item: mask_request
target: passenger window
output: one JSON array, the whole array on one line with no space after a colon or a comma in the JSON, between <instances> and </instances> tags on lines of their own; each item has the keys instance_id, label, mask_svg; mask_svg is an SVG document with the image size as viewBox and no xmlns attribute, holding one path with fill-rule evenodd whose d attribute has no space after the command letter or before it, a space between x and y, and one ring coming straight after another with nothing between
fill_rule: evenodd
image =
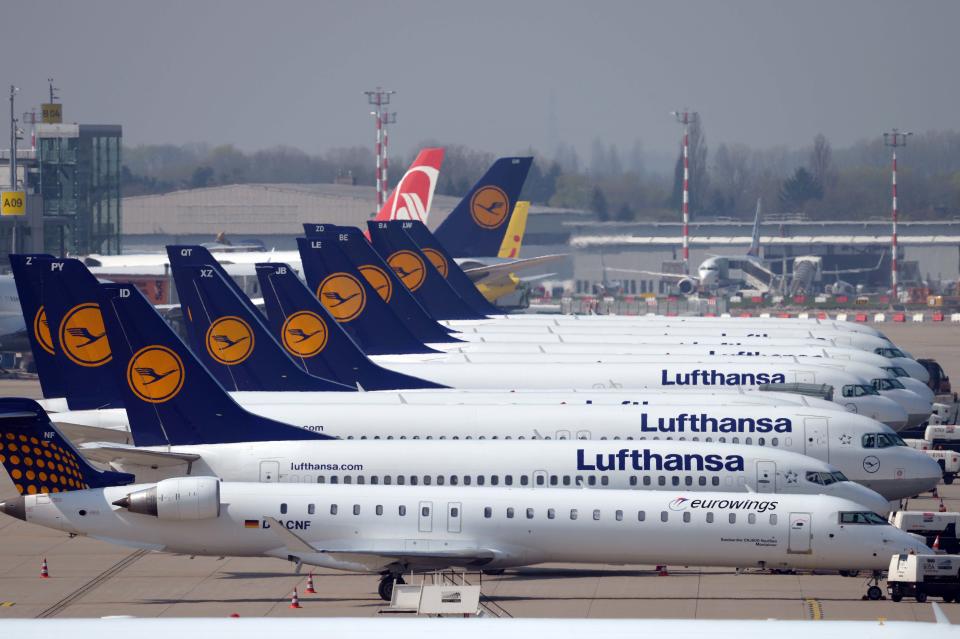
<instances>
[{"instance_id":1,"label":"passenger window","mask_svg":"<svg viewBox=\"0 0 960 639\"><path fill-rule=\"evenodd\" d=\"M666 485L666 477L662 476L658 476L658 483L661 487Z\"/></svg>"},{"instance_id":2,"label":"passenger window","mask_svg":"<svg viewBox=\"0 0 960 639\"><path fill-rule=\"evenodd\" d=\"M545 482L545 478L546 479L544 475L538 475L536 476L536 480L535 482L537 486L543 486Z\"/></svg>"},{"instance_id":3,"label":"passenger window","mask_svg":"<svg viewBox=\"0 0 960 639\"><path fill-rule=\"evenodd\" d=\"M484 518L488 519L492 517L492 508L488 506L484 508Z\"/></svg>"},{"instance_id":4,"label":"passenger window","mask_svg":"<svg viewBox=\"0 0 960 639\"><path fill-rule=\"evenodd\" d=\"M771 514L769 517L769 523L772 525L776 525L778 517L777 514Z\"/></svg>"},{"instance_id":5,"label":"passenger window","mask_svg":"<svg viewBox=\"0 0 960 639\"><path fill-rule=\"evenodd\" d=\"M601 512L598 508L593 511L593 518L595 521L599 521L601 517Z\"/></svg>"},{"instance_id":6,"label":"passenger window","mask_svg":"<svg viewBox=\"0 0 960 639\"><path fill-rule=\"evenodd\" d=\"M712 482L711 482L713 486L718 486L720 483L720 478L716 476L715 476L713 477L712 478Z\"/></svg>"},{"instance_id":7,"label":"passenger window","mask_svg":"<svg viewBox=\"0 0 960 639\"><path fill-rule=\"evenodd\" d=\"M555 509L551 508L550 507L547 511L547 518L550 519L554 519L555 517Z\"/></svg>"},{"instance_id":8,"label":"passenger window","mask_svg":"<svg viewBox=\"0 0 960 639\"><path fill-rule=\"evenodd\" d=\"M709 511L706 515L706 522L709 523L713 523L714 521L714 513L710 512Z\"/></svg>"},{"instance_id":9,"label":"passenger window","mask_svg":"<svg viewBox=\"0 0 960 639\"><path fill-rule=\"evenodd\" d=\"M621 510L616 510L615 513L615 517L616 521L623 521L623 511Z\"/></svg>"},{"instance_id":10,"label":"passenger window","mask_svg":"<svg viewBox=\"0 0 960 639\"><path fill-rule=\"evenodd\" d=\"M691 520L691 516L690 512L684 512L682 518L683 522L688 524Z\"/></svg>"},{"instance_id":11,"label":"passenger window","mask_svg":"<svg viewBox=\"0 0 960 639\"><path fill-rule=\"evenodd\" d=\"M406 516L406 506L401 504L398 508L398 512L400 517Z\"/></svg>"},{"instance_id":12,"label":"passenger window","mask_svg":"<svg viewBox=\"0 0 960 639\"><path fill-rule=\"evenodd\" d=\"M337 484L339 483L339 479L338 476L334 476L336 475L330 477L330 484Z\"/></svg>"},{"instance_id":13,"label":"passenger window","mask_svg":"<svg viewBox=\"0 0 960 639\"><path fill-rule=\"evenodd\" d=\"M514 518L514 508L509 506L506 510L506 514L507 518Z\"/></svg>"},{"instance_id":14,"label":"passenger window","mask_svg":"<svg viewBox=\"0 0 960 639\"><path fill-rule=\"evenodd\" d=\"M551 475L550 478L550 485L555 486L559 485L558 484L558 476L556 475Z\"/></svg>"},{"instance_id":15,"label":"passenger window","mask_svg":"<svg viewBox=\"0 0 960 639\"><path fill-rule=\"evenodd\" d=\"M673 486L679 486L680 482L680 478L677 476L672 476L671 481Z\"/></svg>"},{"instance_id":16,"label":"passenger window","mask_svg":"<svg viewBox=\"0 0 960 639\"><path fill-rule=\"evenodd\" d=\"M477 477L477 486L481 486L485 485L485 476L481 475Z\"/></svg>"},{"instance_id":17,"label":"passenger window","mask_svg":"<svg viewBox=\"0 0 960 639\"><path fill-rule=\"evenodd\" d=\"M637 484L637 477L635 476L631 476L629 480L629 485L632 486L636 486Z\"/></svg>"},{"instance_id":18,"label":"passenger window","mask_svg":"<svg viewBox=\"0 0 960 639\"><path fill-rule=\"evenodd\" d=\"M529 483L529 477L526 475L522 475L520 478L520 484L523 486L527 486Z\"/></svg>"},{"instance_id":19,"label":"passenger window","mask_svg":"<svg viewBox=\"0 0 960 639\"><path fill-rule=\"evenodd\" d=\"M436 485L441 486L439 485L444 485L444 476L438 474L436 482Z\"/></svg>"},{"instance_id":20,"label":"passenger window","mask_svg":"<svg viewBox=\"0 0 960 639\"><path fill-rule=\"evenodd\" d=\"M349 475L347 475L343 477L343 484L351 484L352 482L352 477Z\"/></svg>"},{"instance_id":21,"label":"passenger window","mask_svg":"<svg viewBox=\"0 0 960 639\"><path fill-rule=\"evenodd\" d=\"M421 516L424 517L429 517L430 515L430 507L428 506L423 506L421 510Z\"/></svg>"},{"instance_id":22,"label":"passenger window","mask_svg":"<svg viewBox=\"0 0 960 639\"><path fill-rule=\"evenodd\" d=\"M513 483L513 479L512 475L506 475L504 478L504 484L510 487Z\"/></svg>"},{"instance_id":23,"label":"passenger window","mask_svg":"<svg viewBox=\"0 0 960 639\"><path fill-rule=\"evenodd\" d=\"M588 477L588 483L591 487L596 485L596 480L597 480L596 476L591 475L589 476Z\"/></svg>"},{"instance_id":24,"label":"passenger window","mask_svg":"<svg viewBox=\"0 0 960 639\"><path fill-rule=\"evenodd\" d=\"M280 504L280 514L282 515L286 515L287 513L287 505L285 504Z\"/></svg>"},{"instance_id":25,"label":"passenger window","mask_svg":"<svg viewBox=\"0 0 960 639\"><path fill-rule=\"evenodd\" d=\"M413 486L418 485L418 477L415 475L411 475L409 484Z\"/></svg>"},{"instance_id":26,"label":"passenger window","mask_svg":"<svg viewBox=\"0 0 960 639\"><path fill-rule=\"evenodd\" d=\"M459 517L459 509L456 507L452 507L450 510L450 517L455 518Z\"/></svg>"},{"instance_id":27,"label":"passenger window","mask_svg":"<svg viewBox=\"0 0 960 639\"><path fill-rule=\"evenodd\" d=\"M775 447L776 447L779 445L779 441L777 437L773 437L771 440L771 445Z\"/></svg>"},{"instance_id":28,"label":"passenger window","mask_svg":"<svg viewBox=\"0 0 960 639\"><path fill-rule=\"evenodd\" d=\"M388 475L384 477L384 485L391 485L392 480L391 476ZM397 478L397 485L404 485L404 476L400 475Z\"/></svg>"},{"instance_id":29,"label":"passenger window","mask_svg":"<svg viewBox=\"0 0 960 639\"><path fill-rule=\"evenodd\" d=\"M497 475L492 475L490 480L490 484L494 486L498 485L499 483L499 476Z\"/></svg>"},{"instance_id":30,"label":"passenger window","mask_svg":"<svg viewBox=\"0 0 960 639\"><path fill-rule=\"evenodd\" d=\"M318 484L322 484L326 483L326 479L325 476L319 475L321 476L317 476L317 482Z\"/></svg>"},{"instance_id":31,"label":"passenger window","mask_svg":"<svg viewBox=\"0 0 960 639\"><path fill-rule=\"evenodd\" d=\"M570 512L570 519L572 520L576 520L578 516L578 512L577 509L571 509Z\"/></svg>"},{"instance_id":32,"label":"passenger window","mask_svg":"<svg viewBox=\"0 0 960 639\"><path fill-rule=\"evenodd\" d=\"M471 485L471 476L468 475L463 477L463 485L467 486Z\"/></svg>"},{"instance_id":33,"label":"passenger window","mask_svg":"<svg viewBox=\"0 0 960 639\"><path fill-rule=\"evenodd\" d=\"M645 521L645 511L638 511L638 521L641 522Z\"/></svg>"},{"instance_id":34,"label":"passenger window","mask_svg":"<svg viewBox=\"0 0 960 639\"><path fill-rule=\"evenodd\" d=\"M338 506L335 504L331 504L330 509L330 514L333 515L337 515L338 510Z\"/></svg>"},{"instance_id":35,"label":"passenger window","mask_svg":"<svg viewBox=\"0 0 960 639\"><path fill-rule=\"evenodd\" d=\"M356 517L360 514L360 505L356 503L353 507L353 513Z\"/></svg>"},{"instance_id":36,"label":"passenger window","mask_svg":"<svg viewBox=\"0 0 960 639\"><path fill-rule=\"evenodd\" d=\"M698 478L698 482L699 486L705 486L707 483L707 479L705 476L701 476Z\"/></svg>"},{"instance_id":37,"label":"passenger window","mask_svg":"<svg viewBox=\"0 0 960 639\"><path fill-rule=\"evenodd\" d=\"M600 481L602 486L608 486L610 478L606 475L605 475L601 477Z\"/></svg>"},{"instance_id":38,"label":"passenger window","mask_svg":"<svg viewBox=\"0 0 960 639\"><path fill-rule=\"evenodd\" d=\"M458 477L454 475L450 476L450 482L449 480L450 485L458 485Z\"/></svg>"},{"instance_id":39,"label":"passenger window","mask_svg":"<svg viewBox=\"0 0 960 639\"><path fill-rule=\"evenodd\" d=\"M693 478L689 475L685 477L684 482L686 486L691 486L693 483Z\"/></svg>"},{"instance_id":40,"label":"passenger window","mask_svg":"<svg viewBox=\"0 0 960 639\"><path fill-rule=\"evenodd\" d=\"M375 475L374 475L370 477L370 483L371 485L375 485L379 484L379 477Z\"/></svg>"},{"instance_id":41,"label":"passenger window","mask_svg":"<svg viewBox=\"0 0 960 639\"><path fill-rule=\"evenodd\" d=\"M423 478L423 485L427 486L431 485L432 480L431 476L427 475L426 474Z\"/></svg>"},{"instance_id":42,"label":"passenger window","mask_svg":"<svg viewBox=\"0 0 960 639\"><path fill-rule=\"evenodd\" d=\"M756 522L756 514L752 513L748 513L748 524L755 524Z\"/></svg>"},{"instance_id":43,"label":"passenger window","mask_svg":"<svg viewBox=\"0 0 960 639\"><path fill-rule=\"evenodd\" d=\"M731 524L735 524L736 522L736 513L730 513L728 519L729 523Z\"/></svg>"},{"instance_id":44,"label":"passenger window","mask_svg":"<svg viewBox=\"0 0 960 639\"><path fill-rule=\"evenodd\" d=\"M375 512L377 516L382 516L383 514L383 506L381 505L377 505L375 509Z\"/></svg>"},{"instance_id":45,"label":"passenger window","mask_svg":"<svg viewBox=\"0 0 960 639\"><path fill-rule=\"evenodd\" d=\"M569 486L571 482L571 477L566 475L562 477L562 482L564 486Z\"/></svg>"},{"instance_id":46,"label":"passenger window","mask_svg":"<svg viewBox=\"0 0 960 639\"><path fill-rule=\"evenodd\" d=\"M534 517L534 509L532 508L527 508L526 511L526 518L529 519L533 519Z\"/></svg>"},{"instance_id":47,"label":"passenger window","mask_svg":"<svg viewBox=\"0 0 960 639\"><path fill-rule=\"evenodd\" d=\"M651 477L648 475L643 477L643 485L646 486L650 486L651 484Z\"/></svg>"},{"instance_id":48,"label":"passenger window","mask_svg":"<svg viewBox=\"0 0 960 639\"><path fill-rule=\"evenodd\" d=\"M315 504L309 504L307 510L308 515L314 515L315 513Z\"/></svg>"},{"instance_id":49,"label":"passenger window","mask_svg":"<svg viewBox=\"0 0 960 639\"><path fill-rule=\"evenodd\" d=\"M668 512L666 511L661 511L661 515L660 517L662 522L667 522L668 520Z\"/></svg>"}]
</instances>

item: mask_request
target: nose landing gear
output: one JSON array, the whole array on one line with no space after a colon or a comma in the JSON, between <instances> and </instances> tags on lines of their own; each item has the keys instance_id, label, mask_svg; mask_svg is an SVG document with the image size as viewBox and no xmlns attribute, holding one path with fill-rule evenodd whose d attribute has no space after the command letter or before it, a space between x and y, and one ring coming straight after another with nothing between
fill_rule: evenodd
<instances>
[{"instance_id":1,"label":"nose landing gear","mask_svg":"<svg viewBox=\"0 0 960 639\"><path fill-rule=\"evenodd\" d=\"M884 598L883 592L879 585L881 575L880 571L874 571L868 583L872 584L868 588L864 599L875 601L880 600Z\"/></svg>"}]
</instances>

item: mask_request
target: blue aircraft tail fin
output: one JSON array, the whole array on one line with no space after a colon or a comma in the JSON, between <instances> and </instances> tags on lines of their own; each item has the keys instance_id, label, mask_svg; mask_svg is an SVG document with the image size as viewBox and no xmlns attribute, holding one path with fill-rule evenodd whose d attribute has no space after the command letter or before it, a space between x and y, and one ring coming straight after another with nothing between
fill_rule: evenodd
<instances>
[{"instance_id":1,"label":"blue aircraft tail fin","mask_svg":"<svg viewBox=\"0 0 960 639\"><path fill-rule=\"evenodd\" d=\"M419 388L444 388L437 384L383 368L371 361L331 315L328 310L304 284L288 265L279 263L263 263L255 265L271 327L285 349L311 374L327 377L348 385L359 385L366 390L389 390ZM336 289L342 294L346 290L343 286ZM363 296L369 300L370 293L365 292ZM352 281L344 286L353 286Z\"/></svg>"},{"instance_id":2,"label":"blue aircraft tail fin","mask_svg":"<svg viewBox=\"0 0 960 639\"><path fill-rule=\"evenodd\" d=\"M65 397L70 408L76 410L123 407L121 396L110 367L112 356L105 330L98 298L98 282L83 263L75 259L52 259L43 268L43 304L50 329L56 359L66 385Z\"/></svg>"},{"instance_id":3,"label":"blue aircraft tail fin","mask_svg":"<svg viewBox=\"0 0 960 639\"><path fill-rule=\"evenodd\" d=\"M44 398L67 397L67 386L62 372L57 364L51 328L43 304L43 271L45 264L56 258L47 254L11 254L9 257L28 338Z\"/></svg>"},{"instance_id":4,"label":"blue aircraft tail fin","mask_svg":"<svg viewBox=\"0 0 960 639\"><path fill-rule=\"evenodd\" d=\"M425 346L391 308L390 301L397 292L385 269L373 264L365 264L358 269L347 258L344 248L367 240L358 234L343 234L332 231L307 238L298 238L298 246L308 288L364 351L369 355L401 353L428 353L432 350Z\"/></svg>"},{"instance_id":5,"label":"blue aircraft tail fin","mask_svg":"<svg viewBox=\"0 0 960 639\"><path fill-rule=\"evenodd\" d=\"M183 249L191 249L190 256L196 255L196 248L209 255L202 247L172 247L168 250L186 324L194 350L222 385L230 391L343 391L356 390L330 380L310 375L294 361L278 342L264 323L263 317L218 264L186 259Z\"/></svg>"},{"instance_id":6,"label":"blue aircraft tail fin","mask_svg":"<svg viewBox=\"0 0 960 639\"><path fill-rule=\"evenodd\" d=\"M509 224L510 219L532 163L532 157L505 157L497 160L467 194L435 231L436 238L454 257L493 257L497 256Z\"/></svg>"},{"instance_id":7,"label":"blue aircraft tail fin","mask_svg":"<svg viewBox=\"0 0 960 639\"><path fill-rule=\"evenodd\" d=\"M444 247L421 221L410 221L405 225L405 231L410 238L431 261L450 286L460 298L476 312L485 315L493 315L502 314L502 311L492 304L485 298Z\"/></svg>"},{"instance_id":8,"label":"blue aircraft tail fin","mask_svg":"<svg viewBox=\"0 0 960 639\"><path fill-rule=\"evenodd\" d=\"M100 288L100 297L110 342L116 357L114 373L120 380L132 435L137 446L203 444L318 439L330 437L249 413L236 403L136 288L129 284L103 284Z\"/></svg>"},{"instance_id":9,"label":"blue aircraft tail fin","mask_svg":"<svg viewBox=\"0 0 960 639\"><path fill-rule=\"evenodd\" d=\"M0 399L0 461L15 485L19 494L54 493L132 484L135 476L127 473L100 470L91 465L50 420L45 411L32 399L6 397Z\"/></svg>"},{"instance_id":10,"label":"blue aircraft tail fin","mask_svg":"<svg viewBox=\"0 0 960 639\"><path fill-rule=\"evenodd\" d=\"M449 285L440 272L444 265L434 255L424 255L405 232L407 221L390 221L386 222L368 222L368 228L373 246L408 289L432 316L440 320L481 319L485 316L470 308Z\"/></svg>"}]
</instances>

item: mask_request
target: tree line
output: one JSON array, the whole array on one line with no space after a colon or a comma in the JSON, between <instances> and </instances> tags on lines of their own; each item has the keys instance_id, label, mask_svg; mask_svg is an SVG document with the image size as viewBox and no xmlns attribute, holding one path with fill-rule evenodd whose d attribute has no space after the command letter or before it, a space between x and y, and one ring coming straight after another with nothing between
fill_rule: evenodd
<instances>
[{"instance_id":1,"label":"tree line","mask_svg":"<svg viewBox=\"0 0 960 639\"><path fill-rule=\"evenodd\" d=\"M880 137L835 150L825 136L817 134L805 148L753 149L741 144L721 144L710 150L702 120L695 121L690 130L690 208L693 219L751 219L757 199L762 198L765 215L801 216L810 219L862 219L888 216L890 209L890 153ZM332 149L314 156L292 147L279 147L247 153L234 146L187 145L147 145L123 149L122 186L124 195L138 195L243 183L331 183L339 179L363 185L375 184L373 150L363 146ZM623 153L616 145L593 141L588 162L581 161L574 147L561 143L550 156L528 148L518 152L536 157L521 196L537 204L591 211L602 221L676 221L681 202L682 156L678 145L673 172L649 170L642 144L637 140ZM900 211L904 219L942 219L960 216L960 133L951 131L916 134L899 154L898 177ZM456 196L463 195L496 158L493 154L460 145L446 145L446 154L436 192ZM390 157L391 183L395 184L414 156ZM433 140L419 146L442 145Z\"/></svg>"}]
</instances>

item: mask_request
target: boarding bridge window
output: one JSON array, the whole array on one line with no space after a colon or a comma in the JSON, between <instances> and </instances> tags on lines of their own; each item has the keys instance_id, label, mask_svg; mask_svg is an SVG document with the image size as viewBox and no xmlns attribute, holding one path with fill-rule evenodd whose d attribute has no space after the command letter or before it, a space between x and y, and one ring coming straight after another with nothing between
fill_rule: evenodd
<instances>
[{"instance_id":1,"label":"boarding bridge window","mask_svg":"<svg viewBox=\"0 0 960 639\"><path fill-rule=\"evenodd\" d=\"M513 507L508 507L506 510L506 517L511 519L514 518L515 510Z\"/></svg>"},{"instance_id":2,"label":"boarding bridge window","mask_svg":"<svg viewBox=\"0 0 960 639\"><path fill-rule=\"evenodd\" d=\"M375 513L378 517L383 515L383 506L381 505L376 505L375 509Z\"/></svg>"},{"instance_id":3,"label":"boarding bridge window","mask_svg":"<svg viewBox=\"0 0 960 639\"><path fill-rule=\"evenodd\" d=\"M484 508L484 518L490 519L492 516L492 508L488 506Z\"/></svg>"},{"instance_id":4,"label":"boarding bridge window","mask_svg":"<svg viewBox=\"0 0 960 639\"><path fill-rule=\"evenodd\" d=\"M730 524L735 524L736 522L736 513L730 513L728 517L728 520Z\"/></svg>"},{"instance_id":5,"label":"boarding bridge window","mask_svg":"<svg viewBox=\"0 0 960 639\"><path fill-rule=\"evenodd\" d=\"M709 511L706 515L705 519L707 523L714 523L714 513L710 512Z\"/></svg>"},{"instance_id":6,"label":"boarding bridge window","mask_svg":"<svg viewBox=\"0 0 960 639\"><path fill-rule=\"evenodd\" d=\"M526 511L526 518L529 519L533 519L534 517L534 509L532 508L527 508Z\"/></svg>"},{"instance_id":7,"label":"boarding bridge window","mask_svg":"<svg viewBox=\"0 0 960 639\"><path fill-rule=\"evenodd\" d=\"M660 518L662 522L666 522L668 521L669 513L666 511L661 511Z\"/></svg>"},{"instance_id":8,"label":"boarding bridge window","mask_svg":"<svg viewBox=\"0 0 960 639\"><path fill-rule=\"evenodd\" d=\"M551 508L550 507L547 511L547 518L550 519L555 519L555 509Z\"/></svg>"},{"instance_id":9,"label":"boarding bridge window","mask_svg":"<svg viewBox=\"0 0 960 639\"><path fill-rule=\"evenodd\" d=\"M353 507L353 515L358 516L360 515L360 505L356 503Z\"/></svg>"},{"instance_id":10,"label":"boarding bridge window","mask_svg":"<svg viewBox=\"0 0 960 639\"><path fill-rule=\"evenodd\" d=\"M691 520L691 516L690 512L684 512L682 516L682 521L685 523L690 523Z\"/></svg>"},{"instance_id":11,"label":"boarding bridge window","mask_svg":"<svg viewBox=\"0 0 960 639\"><path fill-rule=\"evenodd\" d=\"M771 514L769 517L769 521L770 525L776 525L778 520L778 518L777 514Z\"/></svg>"},{"instance_id":12,"label":"boarding bridge window","mask_svg":"<svg viewBox=\"0 0 960 639\"><path fill-rule=\"evenodd\" d=\"M623 521L623 511L621 510L616 510L615 513L615 517L616 521Z\"/></svg>"},{"instance_id":13,"label":"boarding bridge window","mask_svg":"<svg viewBox=\"0 0 960 639\"><path fill-rule=\"evenodd\" d=\"M286 514L288 509L288 507L286 503L281 503L280 506L280 514Z\"/></svg>"},{"instance_id":14,"label":"boarding bridge window","mask_svg":"<svg viewBox=\"0 0 960 639\"><path fill-rule=\"evenodd\" d=\"M573 520L577 520L578 516L578 513L577 509L571 509L570 512L570 519Z\"/></svg>"},{"instance_id":15,"label":"boarding bridge window","mask_svg":"<svg viewBox=\"0 0 960 639\"><path fill-rule=\"evenodd\" d=\"M398 508L398 512L399 516L403 517L406 516L406 510L407 510L405 505L400 505Z\"/></svg>"},{"instance_id":16,"label":"boarding bridge window","mask_svg":"<svg viewBox=\"0 0 960 639\"><path fill-rule=\"evenodd\" d=\"M637 516L638 522L644 522L645 520L645 511L638 511L638 515Z\"/></svg>"},{"instance_id":17,"label":"boarding bridge window","mask_svg":"<svg viewBox=\"0 0 960 639\"><path fill-rule=\"evenodd\" d=\"M310 515L314 515L315 513L315 504L310 503L312 504L308 504L307 510L307 514Z\"/></svg>"},{"instance_id":18,"label":"boarding bridge window","mask_svg":"<svg viewBox=\"0 0 960 639\"><path fill-rule=\"evenodd\" d=\"M338 506L336 504L332 504L330 505L330 509L329 511L331 515L337 515L338 510Z\"/></svg>"},{"instance_id":19,"label":"boarding bridge window","mask_svg":"<svg viewBox=\"0 0 960 639\"><path fill-rule=\"evenodd\" d=\"M888 522L881 516L871 511L864 511L860 512L841 512L839 516L841 524L856 524L879 525L886 525Z\"/></svg>"}]
</instances>

